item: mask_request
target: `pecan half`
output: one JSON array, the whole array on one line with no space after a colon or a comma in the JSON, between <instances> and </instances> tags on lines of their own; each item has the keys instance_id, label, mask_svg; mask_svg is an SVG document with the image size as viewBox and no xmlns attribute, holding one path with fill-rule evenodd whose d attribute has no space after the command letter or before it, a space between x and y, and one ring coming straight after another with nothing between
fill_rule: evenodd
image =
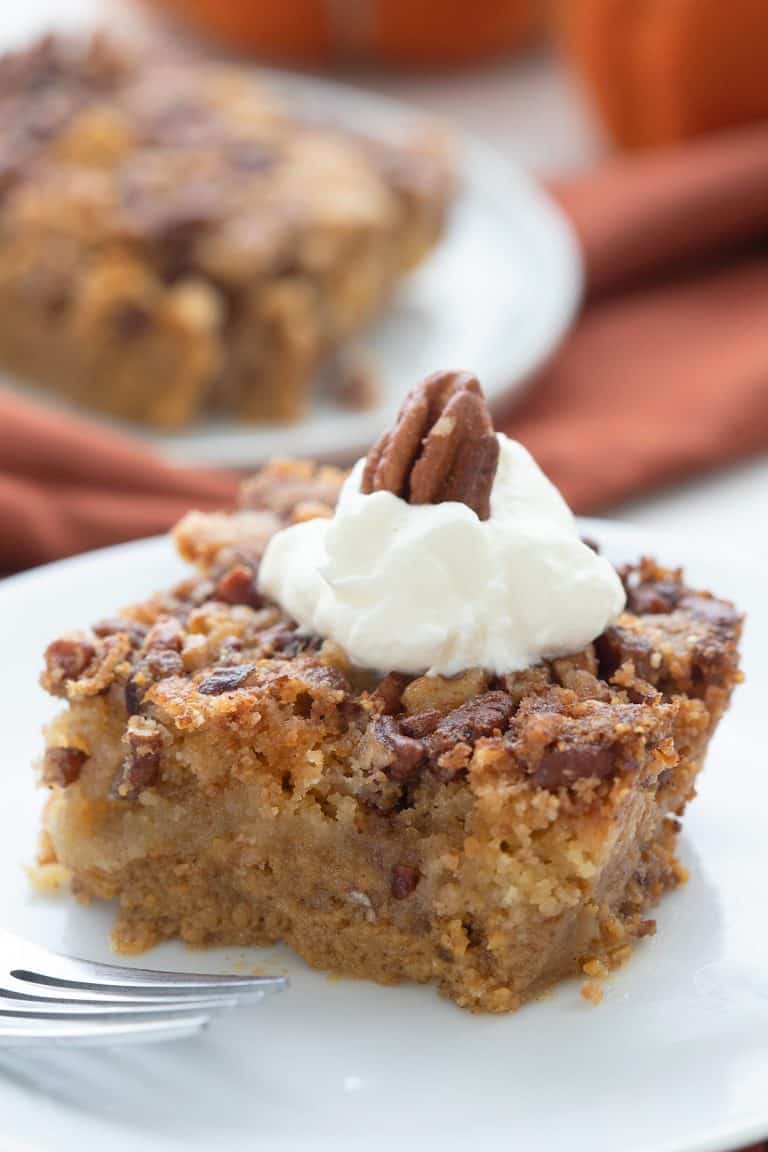
<instances>
[{"instance_id":1,"label":"pecan half","mask_svg":"<svg viewBox=\"0 0 768 1152\"><path fill-rule=\"evenodd\" d=\"M361 487L363 494L386 489L416 505L456 500L465 503L484 521L490 517L490 494L498 462L499 446L481 387L476 377L464 372L440 372L429 377L409 393L399 414L394 428L383 435L370 450L365 465Z\"/></svg>"}]
</instances>

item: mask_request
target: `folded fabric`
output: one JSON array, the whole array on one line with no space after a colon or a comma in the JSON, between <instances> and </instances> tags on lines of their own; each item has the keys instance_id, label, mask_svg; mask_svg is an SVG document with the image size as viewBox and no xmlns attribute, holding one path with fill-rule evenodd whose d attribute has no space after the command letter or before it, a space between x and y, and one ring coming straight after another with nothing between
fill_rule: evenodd
<instances>
[{"instance_id":1,"label":"folded fabric","mask_svg":"<svg viewBox=\"0 0 768 1152\"><path fill-rule=\"evenodd\" d=\"M586 258L587 296L583 314L553 361L532 382L521 400L498 414L498 425L525 442L577 511L595 512L661 485L768 449L768 127L667 151L618 160L599 171L552 189L580 234ZM167 529L189 506L208 509L231 505L239 480L230 474L171 466L141 445L93 424L0 392L0 570L7 571Z\"/></svg>"},{"instance_id":2,"label":"folded fabric","mask_svg":"<svg viewBox=\"0 0 768 1152\"><path fill-rule=\"evenodd\" d=\"M117 434L94 422L73 418L5 392L0 392L0 572L16 570L88 550L165 531L192 506L208 511L233 504L239 480L229 473L174 467L129 438Z\"/></svg>"},{"instance_id":3,"label":"folded fabric","mask_svg":"<svg viewBox=\"0 0 768 1152\"><path fill-rule=\"evenodd\" d=\"M768 449L768 126L671 150L616 160L598 172L551 189L578 230L586 258L587 296L583 314L551 364L539 376L520 403L505 412L499 422L511 434L523 440L578 512L593 512L696 473L720 467Z\"/></svg>"}]
</instances>

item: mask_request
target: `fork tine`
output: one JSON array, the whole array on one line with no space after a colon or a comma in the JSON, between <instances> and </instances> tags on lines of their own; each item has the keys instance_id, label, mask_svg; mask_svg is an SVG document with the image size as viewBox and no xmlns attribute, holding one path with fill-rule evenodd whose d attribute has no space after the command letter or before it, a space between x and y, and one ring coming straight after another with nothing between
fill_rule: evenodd
<instances>
[{"instance_id":1,"label":"fork tine","mask_svg":"<svg viewBox=\"0 0 768 1152\"><path fill-rule=\"evenodd\" d=\"M73 959L48 952L6 933L0 933L0 1049L60 1044L97 1046L176 1039L194 1035L208 1024L210 1014L236 1006L240 999L260 1000L267 992L281 990L288 982L282 977L257 977L199 976L130 969Z\"/></svg>"},{"instance_id":2,"label":"fork tine","mask_svg":"<svg viewBox=\"0 0 768 1152\"><path fill-rule=\"evenodd\" d=\"M93 993L123 999L138 996L143 999L159 996L182 999L211 998L221 995L261 999L265 993L284 989L288 983L282 976L240 976L175 973L102 964L45 951L4 933L0 941L7 955L18 957L18 966L10 966L8 970L12 985L4 991L30 992L33 985L35 996L45 996L43 988L70 990L74 993Z\"/></svg>"},{"instance_id":3,"label":"fork tine","mask_svg":"<svg viewBox=\"0 0 768 1152\"><path fill-rule=\"evenodd\" d=\"M265 993L281 990L287 986L286 977L250 977L207 976L193 977L188 974L161 973L147 970L114 968L107 965L88 965L88 970L77 971L75 967L80 961L72 961L71 967L67 961L68 975L52 975L27 969L14 969L10 974L15 980L39 990L45 988L107 994L114 997L129 996L133 993L144 999L157 996L194 999L236 995L240 999L254 997L261 999Z\"/></svg>"},{"instance_id":4,"label":"fork tine","mask_svg":"<svg viewBox=\"0 0 768 1152\"><path fill-rule=\"evenodd\" d=\"M98 1046L132 1043L143 1043L185 1038L197 1034L207 1026L208 1018L199 1014L171 1020L146 1020L115 1022L65 1021L32 1022L28 1021L8 1022L0 1021L0 1048L37 1047L60 1043L67 1045Z\"/></svg>"},{"instance_id":5,"label":"fork tine","mask_svg":"<svg viewBox=\"0 0 768 1152\"><path fill-rule=\"evenodd\" d=\"M228 1011L236 1006L237 1000L233 998L173 1004L159 1000L134 1003L104 1001L96 1002L69 1000L5 998L0 995L0 1029L7 1020L17 1019L38 1020L86 1019L96 1021L142 1019L182 1019Z\"/></svg>"},{"instance_id":6,"label":"fork tine","mask_svg":"<svg viewBox=\"0 0 768 1152\"><path fill-rule=\"evenodd\" d=\"M21 1008L27 1004L48 1004L81 1005L104 1009L108 1007L155 1007L159 1010L168 1007L178 1007L203 1011L229 1006L244 1000L251 1004L258 1003L266 994L261 991L243 997L231 991L214 995L205 992L176 995L156 992L152 994L131 993L114 990L99 992L72 986L26 983L9 979L6 984L0 983L0 1001L16 1002Z\"/></svg>"}]
</instances>

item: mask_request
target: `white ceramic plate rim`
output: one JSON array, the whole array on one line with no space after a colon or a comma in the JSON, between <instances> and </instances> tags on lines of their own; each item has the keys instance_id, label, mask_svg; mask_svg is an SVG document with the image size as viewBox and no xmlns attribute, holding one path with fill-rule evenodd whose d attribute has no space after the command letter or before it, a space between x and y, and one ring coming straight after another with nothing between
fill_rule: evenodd
<instances>
[{"instance_id":1,"label":"white ceramic plate rim","mask_svg":"<svg viewBox=\"0 0 768 1152\"><path fill-rule=\"evenodd\" d=\"M335 1069L343 1072L346 1046L351 1054L348 1081L357 1081L355 1029L370 1026L372 1048L392 1046L424 1078L423 1096L395 1077L380 1085L389 1094L399 1083L409 1127L401 1131L373 1129L364 1136L370 1150L390 1148L394 1137L406 1148L437 1147L451 1152L521 1137L526 1152L546 1152L560 1143L552 1138L552 1109L566 1107L562 1066L595 1092L580 1111L563 1113L567 1144L574 1152L608 1152L618 1141L626 1152L730 1152L768 1133L768 1101L763 1090L768 1075L768 950L765 931L748 918L764 885L768 861L760 814L768 795L761 764L748 757L762 728L759 670L765 620L751 638L751 697L741 696L718 736L699 796L686 818L682 858L694 863L691 885L666 899L659 910L660 936L639 948L632 962L606 985L606 1002L595 1012L578 999L578 986L570 981L549 998L509 1018L468 1017L439 1000L429 988L380 989L357 982L329 982L286 957L295 985L282 1004L277 999L254 1018L256 1057L263 1042L278 1065L267 1085L273 1095L290 1069L294 1097L300 1102L295 1131L260 1131L257 1125L252 1136L261 1145L291 1152L363 1146L348 1130L334 1132L335 1120L326 1116L314 1131L302 1131L301 1106L313 1109L311 1085L318 1076L324 1093ZM120 546L31 571L0 584L0 627L6 640L44 616L46 638L72 625L82 624L170 579L176 567L164 538ZM0 1106L5 1120L0 1145L26 1152L90 1152L109 1138L115 1152L164 1152L186 1141L139 1126L116 1125L40 1094L34 1107L56 1123L57 1139L52 1144L30 1128L31 1101L0 1074ZM694 581L712 583L757 605L761 586L749 573L727 575L728 558L714 557L689 542L600 521L584 522L584 532L602 541L611 555L652 551L694 565ZM167 1083L164 1090L176 1092L175 1075L201 1086L217 1067L204 1062L213 1056L225 1066L241 1030L230 1035L221 1024L201 1048L147 1049L146 1069L164 1068ZM29 935L56 944L63 915L86 955L105 955L98 941L108 922L107 909L85 909L72 914L58 904L32 909ZM431 1076L432 1063L451 1076L451 1045L459 1042L459 1072L447 1086L453 1097L480 1060L478 1075L472 1081L478 1121L468 1130L443 1131L429 1104L443 1098ZM14 706L5 717L6 734L13 738L17 717L43 702L25 671L0 671L3 699L16 683ZM630 1096L616 1098L617 1081L605 1092L592 1076L625 1064L627 1077L637 1077L637 1068L650 1079L632 1080ZM727 786L728 765L737 762L748 779L753 807L745 811L732 798ZM365 1076L358 1083L339 1087L329 1100L339 1117L362 1104ZM201 968L200 957L170 946L159 952L159 964ZM723 1080L699 1089L687 1080L688 1069L702 1076L701 1057L713 1063ZM20 884L18 872L8 870L0 837L0 906L8 903L8 881ZM221 1148L243 1152L251 1143L225 1126L218 1138ZM517 1071L502 1110L497 1092L508 1082L499 1066L499 1051ZM24 720L22 760L36 753L39 741ZM554 1083L536 1084L535 1068L546 1067L551 1054ZM30 793L25 762L10 797ZM738 817L738 835L724 850L718 838ZM10 813L0 810L0 829L8 836ZM269 1094L263 1099L265 1125L273 1107ZM83 1064L83 1076L94 1078L96 1065ZM126 1055L116 1067L136 1071ZM734 892L740 892L747 908L734 905ZM410 1029L402 1039L388 1027ZM232 962L216 952L216 965ZM25 827L23 839L31 841L33 828ZM328 1070L316 1065L322 1051ZM290 1066L279 1044L287 1043Z\"/></svg>"}]
</instances>

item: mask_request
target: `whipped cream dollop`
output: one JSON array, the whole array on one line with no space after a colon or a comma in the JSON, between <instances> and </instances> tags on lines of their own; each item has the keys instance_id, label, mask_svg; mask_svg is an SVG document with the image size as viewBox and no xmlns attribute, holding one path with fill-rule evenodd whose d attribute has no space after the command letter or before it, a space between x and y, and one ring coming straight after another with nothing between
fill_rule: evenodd
<instances>
[{"instance_id":1,"label":"whipped cream dollop","mask_svg":"<svg viewBox=\"0 0 768 1152\"><path fill-rule=\"evenodd\" d=\"M337 642L355 664L370 669L450 675L474 666L500 674L520 670L547 659L577 651L597 637L624 607L626 593L613 566L581 541L573 515L562 497L521 444L499 434L500 456L491 494L491 516L483 521L465 504L457 502L413 505L388 491L360 493L364 460L359 460L344 484L334 518L305 521L280 531L270 540L260 567L259 586L305 629Z\"/></svg>"}]
</instances>

